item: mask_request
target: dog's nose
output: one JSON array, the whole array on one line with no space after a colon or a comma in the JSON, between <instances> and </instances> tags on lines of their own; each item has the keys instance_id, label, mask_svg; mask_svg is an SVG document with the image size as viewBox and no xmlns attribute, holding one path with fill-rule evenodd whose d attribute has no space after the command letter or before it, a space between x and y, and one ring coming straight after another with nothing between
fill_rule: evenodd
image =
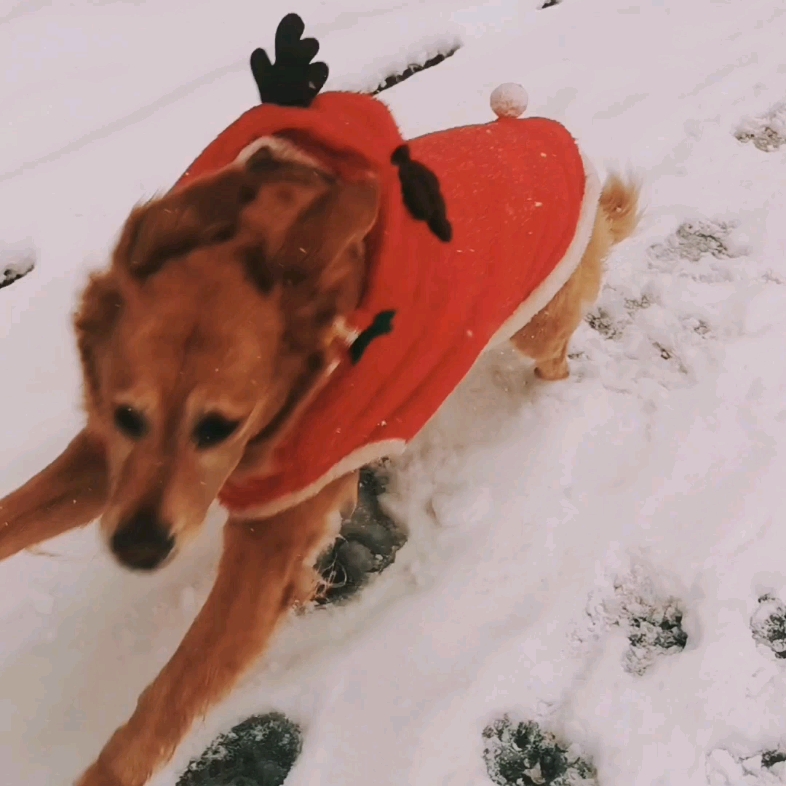
<instances>
[{"instance_id":1,"label":"dog's nose","mask_svg":"<svg viewBox=\"0 0 786 786\"><path fill-rule=\"evenodd\" d=\"M111 550L122 564L130 569L149 571L159 566L172 551L175 541L165 525L160 522L154 512L142 509L121 525L111 538Z\"/></svg>"}]
</instances>

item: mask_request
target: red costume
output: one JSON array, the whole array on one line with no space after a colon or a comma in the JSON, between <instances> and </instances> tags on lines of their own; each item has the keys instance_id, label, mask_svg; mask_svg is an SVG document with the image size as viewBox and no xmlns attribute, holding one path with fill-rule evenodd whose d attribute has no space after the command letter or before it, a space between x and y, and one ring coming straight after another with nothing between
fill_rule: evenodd
<instances>
[{"instance_id":1,"label":"red costume","mask_svg":"<svg viewBox=\"0 0 786 786\"><path fill-rule=\"evenodd\" d=\"M488 346L510 337L551 300L578 265L592 231L600 184L565 128L552 120L500 118L488 124L451 129L404 142L387 107L376 99L358 94L328 93L317 97L308 109L265 105L252 109L220 135L189 168L176 187L231 164L248 145L264 137L289 134L329 151L332 165L343 176L352 177L352 165L342 172L342 161L361 161L380 178L383 203L369 248L368 279L361 305L347 320L350 339L363 332L381 314L392 318L392 331L373 340L357 363L347 354L277 448L265 474L254 477L232 476L218 497L228 510L267 516L313 496L330 481L379 458L400 453L431 418ZM391 160L392 153L403 144L438 177L453 232L451 242L441 242L423 222L413 219L404 204L398 170Z\"/></svg>"}]
</instances>

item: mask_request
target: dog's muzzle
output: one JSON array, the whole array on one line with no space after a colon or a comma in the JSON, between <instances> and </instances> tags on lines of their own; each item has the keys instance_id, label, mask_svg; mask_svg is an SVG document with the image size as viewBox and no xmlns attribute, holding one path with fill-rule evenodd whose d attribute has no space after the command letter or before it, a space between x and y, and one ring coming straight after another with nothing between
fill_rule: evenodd
<instances>
[{"instance_id":1,"label":"dog's muzzle","mask_svg":"<svg viewBox=\"0 0 786 786\"><path fill-rule=\"evenodd\" d=\"M111 538L110 546L113 553L121 564L133 570L150 571L160 566L172 552L175 542L167 527L159 521L155 513L147 510L141 510L121 525Z\"/></svg>"}]
</instances>

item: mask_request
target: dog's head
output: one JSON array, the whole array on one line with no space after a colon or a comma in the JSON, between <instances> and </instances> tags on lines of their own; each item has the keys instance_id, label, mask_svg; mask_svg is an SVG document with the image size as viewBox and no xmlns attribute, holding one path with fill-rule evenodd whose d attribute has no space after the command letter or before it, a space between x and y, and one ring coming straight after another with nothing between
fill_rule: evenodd
<instances>
[{"instance_id":1,"label":"dog's head","mask_svg":"<svg viewBox=\"0 0 786 786\"><path fill-rule=\"evenodd\" d=\"M105 443L111 490L101 525L118 560L130 568L149 570L161 565L181 541L197 530L225 481L248 455L272 443L325 369L334 321L357 306L365 280L364 240L376 222L380 190L372 177L352 184L331 177L311 165L278 159L263 149L244 162L135 209L126 222L109 270L90 279L74 322L84 373L88 425Z\"/></svg>"}]
</instances>

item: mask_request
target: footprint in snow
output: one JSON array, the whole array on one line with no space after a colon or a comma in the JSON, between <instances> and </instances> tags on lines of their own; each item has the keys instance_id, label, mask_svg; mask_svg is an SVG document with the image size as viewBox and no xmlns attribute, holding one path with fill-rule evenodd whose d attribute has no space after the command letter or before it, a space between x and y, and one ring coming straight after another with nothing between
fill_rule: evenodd
<instances>
[{"instance_id":1,"label":"footprint in snow","mask_svg":"<svg viewBox=\"0 0 786 786\"><path fill-rule=\"evenodd\" d=\"M689 330L702 337L711 332L707 320L687 315L675 315L656 298L644 292L632 297L626 297L623 289L610 285L604 292L594 310L587 314L585 319L590 328L606 341L619 343L620 348L612 353L629 358L633 356L647 365L667 361L670 366L659 369L650 367L645 375L672 377L675 373L684 376L689 370L682 358L681 346L684 333Z\"/></svg>"},{"instance_id":2,"label":"footprint in snow","mask_svg":"<svg viewBox=\"0 0 786 786\"><path fill-rule=\"evenodd\" d=\"M386 490L388 479L386 464L382 462L362 469L360 473L358 504L351 518L343 523L338 538L329 551L318 560L317 567L325 584L317 603L323 605L347 600L365 586L373 575L381 572L394 562L396 553L406 542L405 530L382 510L379 498Z\"/></svg>"},{"instance_id":3,"label":"footprint in snow","mask_svg":"<svg viewBox=\"0 0 786 786\"><path fill-rule=\"evenodd\" d=\"M751 617L750 624L753 637L756 643L770 650L777 659L786 659L786 606L779 598L766 594L759 598L759 606Z\"/></svg>"},{"instance_id":4,"label":"footprint in snow","mask_svg":"<svg viewBox=\"0 0 786 786\"><path fill-rule=\"evenodd\" d=\"M302 734L299 726L280 713L269 713L264 715L252 716L217 738L201 756L190 763L177 782L177 786L281 786L302 750Z\"/></svg>"},{"instance_id":5,"label":"footprint in snow","mask_svg":"<svg viewBox=\"0 0 786 786\"><path fill-rule=\"evenodd\" d=\"M718 259L730 259L742 256L745 250L734 241L732 234L737 227L736 222L720 221L699 221L683 222L672 235L663 242L654 244L649 249L651 256L657 260L670 261L686 260L695 263L700 261L706 254Z\"/></svg>"},{"instance_id":6,"label":"footprint in snow","mask_svg":"<svg viewBox=\"0 0 786 786\"><path fill-rule=\"evenodd\" d=\"M725 749L719 748L710 752L707 758L706 772L711 786L774 786L786 782L786 754L781 750L768 749L751 756L737 756Z\"/></svg>"},{"instance_id":7,"label":"footprint in snow","mask_svg":"<svg viewBox=\"0 0 786 786\"><path fill-rule=\"evenodd\" d=\"M627 576L614 582L614 598L604 605L611 625L622 627L626 631L630 647L624 656L623 667L628 673L639 676L644 674L661 656L675 654L684 650L689 637L682 627L684 613L681 602L676 598L662 595L656 591L652 583L642 571L634 570Z\"/></svg>"},{"instance_id":8,"label":"footprint in snow","mask_svg":"<svg viewBox=\"0 0 786 786\"><path fill-rule=\"evenodd\" d=\"M786 143L786 101L777 104L763 116L745 119L734 133L735 138L743 143L752 142L757 149L766 152L775 152Z\"/></svg>"},{"instance_id":9,"label":"footprint in snow","mask_svg":"<svg viewBox=\"0 0 786 786\"><path fill-rule=\"evenodd\" d=\"M653 382L667 389L690 386L700 379L707 362L717 354L717 341L738 335L740 330L731 294L754 278L766 278L766 270L757 271L757 262L749 257L741 265L734 260L750 255L749 245L737 221L702 219L680 223L666 238L649 245L643 255L632 246L615 254L608 264L604 288L595 306L585 317L591 331L579 335L579 346L609 386L649 397Z\"/></svg>"},{"instance_id":10,"label":"footprint in snow","mask_svg":"<svg viewBox=\"0 0 786 786\"><path fill-rule=\"evenodd\" d=\"M597 786L596 771L590 760L582 757L576 746L564 743L532 721L516 722L506 715L486 727L483 733L484 741L484 759L489 777L498 786Z\"/></svg>"},{"instance_id":11,"label":"footprint in snow","mask_svg":"<svg viewBox=\"0 0 786 786\"><path fill-rule=\"evenodd\" d=\"M687 644L688 636L682 627L683 612L677 599L669 598L653 604L637 602L635 608L626 610L629 615L626 620L630 647L625 657L624 667L630 674L642 675L660 655L681 652Z\"/></svg>"},{"instance_id":12,"label":"footprint in snow","mask_svg":"<svg viewBox=\"0 0 786 786\"><path fill-rule=\"evenodd\" d=\"M623 657L623 669L629 674L641 676L662 656L676 654L684 650L689 636L682 626L684 614L682 603L676 598L659 592L643 567L635 565L627 574L614 577L608 586L593 592L588 599L586 622L577 629L575 637L579 643L594 639L611 628L621 628L627 635L629 646Z\"/></svg>"}]
</instances>

